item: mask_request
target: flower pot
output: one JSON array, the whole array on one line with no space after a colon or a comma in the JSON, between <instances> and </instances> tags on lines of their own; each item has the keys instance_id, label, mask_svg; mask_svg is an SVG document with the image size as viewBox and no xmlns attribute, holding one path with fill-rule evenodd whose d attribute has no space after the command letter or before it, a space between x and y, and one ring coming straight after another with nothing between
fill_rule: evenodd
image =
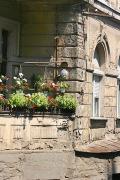
<instances>
[{"instance_id":1,"label":"flower pot","mask_svg":"<svg viewBox=\"0 0 120 180\"><path fill-rule=\"evenodd\" d=\"M23 93L23 90L22 89L18 89L17 88L16 93Z\"/></svg>"},{"instance_id":2,"label":"flower pot","mask_svg":"<svg viewBox=\"0 0 120 180\"><path fill-rule=\"evenodd\" d=\"M60 88L60 92L63 93L65 93L65 88Z\"/></svg>"},{"instance_id":3,"label":"flower pot","mask_svg":"<svg viewBox=\"0 0 120 180\"><path fill-rule=\"evenodd\" d=\"M75 110L71 109L64 109L62 108L60 109L61 113L66 114L74 114L75 112Z\"/></svg>"}]
</instances>

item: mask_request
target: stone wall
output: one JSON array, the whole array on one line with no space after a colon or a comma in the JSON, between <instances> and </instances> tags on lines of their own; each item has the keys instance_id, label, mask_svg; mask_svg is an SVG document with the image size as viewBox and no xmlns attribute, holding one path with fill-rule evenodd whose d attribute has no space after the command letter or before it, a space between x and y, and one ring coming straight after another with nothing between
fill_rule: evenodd
<instances>
[{"instance_id":1,"label":"stone wall","mask_svg":"<svg viewBox=\"0 0 120 180\"><path fill-rule=\"evenodd\" d=\"M47 179L55 180L66 179L70 173L71 175L70 169L73 169L74 159L74 152L72 146L72 142L73 122L74 118L71 117L54 115L44 116L25 117L23 116L15 117L2 115L0 118L0 175L0 179L3 180L7 179L14 180L39 180L37 179L44 180L49 180Z\"/></svg>"},{"instance_id":2,"label":"stone wall","mask_svg":"<svg viewBox=\"0 0 120 180\"><path fill-rule=\"evenodd\" d=\"M72 149L72 140L73 124L73 120L66 117L52 115L50 116L26 117L22 116L19 117L5 116L4 115L0 117L0 150L50 150L54 150L59 149L64 150L68 150Z\"/></svg>"},{"instance_id":3,"label":"stone wall","mask_svg":"<svg viewBox=\"0 0 120 180\"><path fill-rule=\"evenodd\" d=\"M82 106L80 106L80 110L79 112L83 117L79 119L78 128L80 132L80 139L84 142L90 142L90 141L102 139L109 135L115 134L115 128L118 135L119 133L119 128L118 126L116 130L117 108L117 82L118 70L117 70L120 51L119 46L116 44L120 44L120 36L119 25L107 19L100 17L96 17L92 16L94 17L87 17L86 20L86 26L87 26L86 30L87 36L86 43L86 61L87 59L86 77L84 85L84 93ZM92 96L93 98L93 75L94 69L93 58L94 52L98 42L104 43L106 41L108 48L106 51L105 67L101 70L105 73L104 74L102 82L101 97L102 97L101 102L102 100L101 120L97 118L96 119L92 117L93 115L92 103L93 101ZM105 119L107 120L105 124ZM85 121L84 123L82 122Z\"/></svg>"},{"instance_id":4,"label":"stone wall","mask_svg":"<svg viewBox=\"0 0 120 180\"><path fill-rule=\"evenodd\" d=\"M70 169L72 166L74 154L73 152L62 152L58 151L52 152L54 151L48 152L50 151L44 152L46 151L42 152L38 151L37 152L33 151L29 151L19 152L16 151L12 152L9 151L5 152L1 152L0 155L0 179L3 180L9 179L10 180L49 180L64 180L69 178L68 174L71 174Z\"/></svg>"}]
</instances>

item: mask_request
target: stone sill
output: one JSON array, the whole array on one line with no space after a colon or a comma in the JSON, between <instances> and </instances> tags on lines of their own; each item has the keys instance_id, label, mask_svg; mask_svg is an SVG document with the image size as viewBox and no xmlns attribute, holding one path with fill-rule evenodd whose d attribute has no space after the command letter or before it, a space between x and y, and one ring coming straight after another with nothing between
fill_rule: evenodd
<instances>
[{"instance_id":1,"label":"stone sill","mask_svg":"<svg viewBox=\"0 0 120 180\"><path fill-rule=\"evenodd\" d=\"M97 120L103 121L107 121L108 119L104 117L90 117L90 120L96 120L99 121Z\"/></svg>"},{"instance_id":2,"label":"stone sill","mask_svg":"<svg viewBox=\"0 0 120 180\"><path fill-rule=\"evenodd\" d=\"M31 118L36 117L54 117L61 118L63 117L66 118L64 117L68 118L66 117L75 118L75 114L71 113L57 113L45 112L41 112L32 114L28 114L23 112L17 115L18 114L12 113L9 111L2 111L4 112L0 112L0 117L6 117L4 116L9 117L18 117L16 118L23 117L27 117L25 118L29 117L33 117Z\"/></svg>"}]
</instances>

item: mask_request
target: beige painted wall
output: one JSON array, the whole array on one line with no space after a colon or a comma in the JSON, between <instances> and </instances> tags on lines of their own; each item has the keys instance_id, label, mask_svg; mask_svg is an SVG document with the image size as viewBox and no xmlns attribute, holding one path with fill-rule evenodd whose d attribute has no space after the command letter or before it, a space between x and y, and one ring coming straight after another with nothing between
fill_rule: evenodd
<instances>
[{"instance_id":1,"label":"beige painted wall","mask_svg":"<svg viewBox=\"0 0 120 180\"><path fill-rule=\"evenodd\" d=\"M20 12L18 4L14 1L16 0L0 0L0 16L4 16L3 17L15 20L20 20L20 13L18 12Z\"/></svg>"},{"instance_id":2,"label":"beige painted wall","mask_svg":"<svg viewBox=\"0 0 120 180\"><path fill-rule=\"evenodd\" d=\"M50 59L51 56L53 55L54 49L53 47L55 42L54 41L54 36L56 31L55 26L55 12L52 6L41 6L41 3L35 3L31 2L31 3L28 4L28 3L22 5L22 20L21 37L20 48L21 46L20 52L21 56L35 58L44 57Z\"/></svg>"}]
</instances>

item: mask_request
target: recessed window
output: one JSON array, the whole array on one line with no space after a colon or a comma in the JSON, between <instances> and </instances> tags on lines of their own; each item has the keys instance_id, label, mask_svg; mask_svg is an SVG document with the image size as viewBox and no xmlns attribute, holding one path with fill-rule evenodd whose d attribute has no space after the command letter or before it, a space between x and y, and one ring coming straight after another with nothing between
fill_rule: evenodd
<instances>
[{"instance_id":1,"label":"recessed window","mask_svg":"<svg viewBox=\"0 0 120 180\"><path fill-rule=\"evenodd\" d=\"M117 173L112 175L112 180L119 180L120 178L120 173Z\"/></svg>"},{"instance_id":2,"label":"recessed window","mask_svg":"<svg viewBox=\"0 0 120 180\"><path fill-rule=\"evenodd\" d=\"M117 95L118 93L117 97L118 95L117 102L117 116L120 117L120 80L118 80L118 91Z\"/></svg>"},{"instance_id":3,"label":"recessed window","mask_svg":"<svg viewBox=\"0 0 120 180\"><path fill-rule=\"evenodd\" d=\"M8 34L9 34L7 30L3 29L2 32L2 57L1 70L1 74L6 75L7 61L8 47Z\"/></svg>"},{"instance_id":4,"label":"recessed window","mask_svg":"<svg viewBox=\"0 0 120 180\"><path fill-rule=\"evenodd\" d=\"M93 106L92 104L93 112L93 117L100 117L101 115L101 109L103 105L102 99L103 95L101 91L102 89L102 81L104 73L102 70L104 69L105 65L105 53L104 48L100 42L96 47L95 50L93 58L94 69L93 76Z\"/></svg>"},{"instance_id":5,"label":"recessed window","mask_svg":"<svg viewBox=\"0 0 120 180\"><path fill-rule=\"evenodd\" d=\"M105 54L104 49L101 43L99 43L96 48L95 50L93 59L94 69L103 69L104 68L105 60Z\"/></svg>"},{"instance_id":6,"label":"recessed window","mask_svg":"<svg viewBox=\"0 0 120 180\"><path fill-rule=\"evenodd\" d=\"M120 57L119 55L118 64L118 70L120 74Z\"/></svg>"},{"instance_id":7,"label":"recessed window","mask_svg":"<svg viewBox=\"0 0 120 180\"><path fill-rule=\"evenodd\" d=\"M95 75L93 77L93 116L95 117L99 117L100 115L100 107L101 95L100 88L101 90L100 84L101 86L101 79L103 78L99 77L101 76Z\"/></svg>"}]
</instances>

